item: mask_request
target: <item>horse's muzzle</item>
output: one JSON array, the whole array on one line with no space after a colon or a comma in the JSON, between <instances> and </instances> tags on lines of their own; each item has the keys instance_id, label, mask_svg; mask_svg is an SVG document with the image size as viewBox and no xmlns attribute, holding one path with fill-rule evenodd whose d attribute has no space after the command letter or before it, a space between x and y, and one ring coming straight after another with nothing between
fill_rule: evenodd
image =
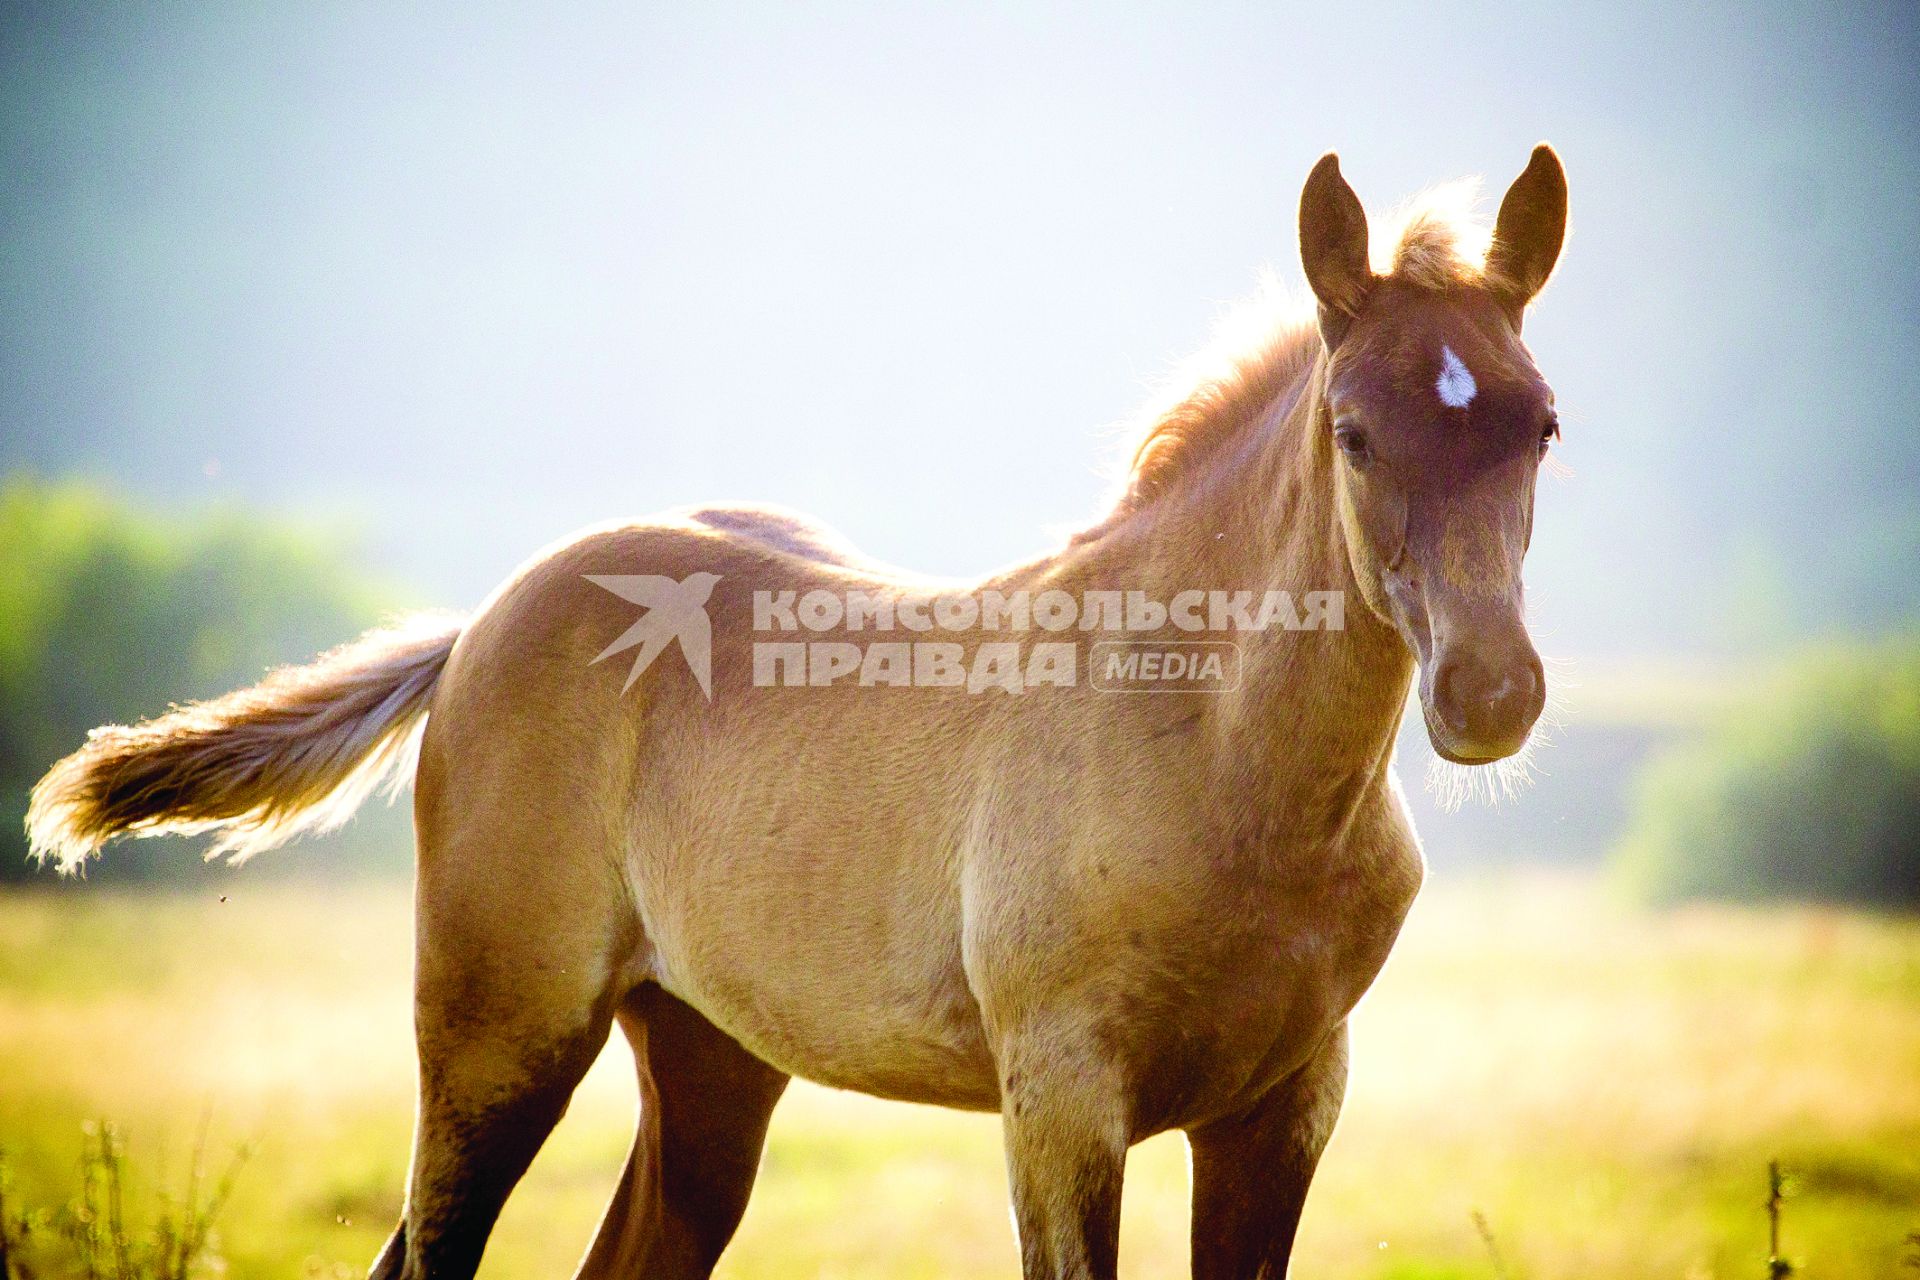
<instances>
[{"instance_id":1,"label":"horse's muzzle","mask_svg":"<svg viewBox=\"0 0 1920 1280\"><path fill-rule=\"evenodd\" d=\"M1520 751L1545 706L1545 681L1541 661L1531 645L1523 639L1517 645L1503 646L1500 653L1481 653L1462 645L1437 655L1430 680L1423 686L1423 710L1432 745L1438 754L1451 762L1469 765L1491 763Z\"/></svg>"}]
</instances>

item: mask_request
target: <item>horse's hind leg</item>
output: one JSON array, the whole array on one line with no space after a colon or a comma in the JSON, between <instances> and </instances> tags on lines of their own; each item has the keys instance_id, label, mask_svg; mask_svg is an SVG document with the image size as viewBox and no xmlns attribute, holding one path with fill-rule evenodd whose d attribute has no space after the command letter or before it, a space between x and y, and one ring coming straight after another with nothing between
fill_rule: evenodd
<instances>
[{"instance_id":1,"label":"horse's hind leg","mask_svg":"<svg viewBox=\"0 0 1920 1280\"><path fill-rule=\"evenodd\" d=\"M618 1018L634 1049L642 1096L639 1128L623 1177L579 1274L580 1280L655 1279L707 1278L739 1223L755 1178L769 1120L789 1077L748 1053L693 1009L655 986L638 989L622 1007Z\"/></svg>"},{"instance_id":2,"label":"horse's hind leg","mask_svg":"<svg viewBox=\"0 0 1920 1280\"><path fill-rule=\"evenodd\" d=\"M606 1041L635 930L613 863L585 832L537 821L530 805L509 816L482 803L464 811L422 810L416 917L416 1028L420 1070L418 1114L405 1216L372 1272L378 1280L458 1280L473 1276L497 1214L565 1109L575 1087Z\"/></svg>"}]
</instances>

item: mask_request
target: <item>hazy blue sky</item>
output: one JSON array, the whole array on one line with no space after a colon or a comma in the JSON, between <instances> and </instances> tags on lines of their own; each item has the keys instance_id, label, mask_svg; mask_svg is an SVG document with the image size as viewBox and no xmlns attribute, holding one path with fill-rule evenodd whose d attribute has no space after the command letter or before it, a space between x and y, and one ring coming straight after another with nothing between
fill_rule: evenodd
<instances>
[{"instance_id":1,"label":"hazy blue sky","mask_svg":"<svg viewBox=\"0 0 1920 1280\"><path fill-rule=\"evenodd\" d=\"M376 556L439 600L467 605L539 544L587 522L710 498L774 500L821 515L879 556L939 572L969 572L1033 552L1097 511L1117 449L1112 429L1265 266L1297 283L1293 209L1305 171L1329 147L1376 211L1440 179L1483 172L1494 200L1541 137L1559 146L1572 174L1575 226L1564 267L1528 330L1566 411L1569 475L1544 485L1530 577L1549 650L1584 652L1768 640L1812 624L1911 617L1920 552L1920 276L1914 7L1774 4L1717 9L1580 0L1530 9L1411 5L723 5L592 8L367 5L8 8L4 21L0 284L0 468L92 475L169 503L222 499L359 521Z\"/></svg>"}]
</instances>

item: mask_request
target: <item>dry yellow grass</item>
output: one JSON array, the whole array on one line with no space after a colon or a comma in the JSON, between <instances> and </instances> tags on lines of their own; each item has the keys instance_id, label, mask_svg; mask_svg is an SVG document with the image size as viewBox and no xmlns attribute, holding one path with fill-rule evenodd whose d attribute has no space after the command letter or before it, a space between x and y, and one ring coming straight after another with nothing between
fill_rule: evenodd
<instances>
[{"instance_id":1,"label":"dry yellow grass","mask_svg":"<svg viewBox=\"0 0 1920 1280\"><path fill-rule=\"evenodd\" d=\"M1583 879L1525 879L1430 886L1387 972L1355 1017L1355 1072L1345 1115L1309 1204L1296 1274L1347 1277L1492 1277L1471 1213L1484 1212L1516 1277L1760 1277L1765 1160L1777 1153L1799 1177L1787 1214L1786 1248L1821 1280L1897 1275L1906 1232L1920 1229L1920 923L1808 910L1696 910L1656 917L1620 909ZM287 1277L360 1273L397 1213L409 1129L408 902L399 888L304 889L238 874L228 898L81 890L0 898L0 1136L26 1188L48 1198L67 1183L85 1117L110 1116L129 1134L135 1166L180 1168L200 1114L211 1105L216 1137L260 1139L223 1231L236 1276ZM753 1207L721 1273L732 1278L1009 1276L1016 1272L995 1122L796 1086L780 1110ZM485 1268L494 1277L565 1275L584 1246L624 1151L634 1102L625 1050L617 1045L599 1064L504 1218ZM1154 1278L1184 1273L1186 1168L1181 1139L1161 1137L1131 1160L1123 1232L1123 1274Z\"/></svg>"}]
</instances>

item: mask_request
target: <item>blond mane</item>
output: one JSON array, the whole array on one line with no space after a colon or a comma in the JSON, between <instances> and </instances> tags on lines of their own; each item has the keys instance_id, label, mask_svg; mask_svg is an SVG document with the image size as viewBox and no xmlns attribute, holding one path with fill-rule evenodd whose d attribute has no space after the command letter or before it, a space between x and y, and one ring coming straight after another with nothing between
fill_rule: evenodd
<instances>
[{"instance_id":1,"label":"blond mane","mask_svg":"<svg viewBox=\"0 0 1920 1280\"><path fill-rule=\"evenodd\" d=\"M1477 179L1465 179L1427 189L1402 206L1388 221L1389 234L1374 243L1391 247L1383 260L1375 251L1374 272L1420 288L1437 291L1484 283L1491 228L1479 215L1480 185Z\"/></svg>"},{"instance_id":2,"label":"blond mane","mask_svg":"<svg viewBox=\"0 0 1920 1280\"><path fill-rule=\"evenodd\" d=\"M1270 287L1231 314L1214 342L1169 380L1174 392L1158 399L1132 452L1121 496L1114 513L1082 537L1101 533L1117 519L1150 503L1208 454L1257 418L1310 369L1322 345L1310 306L1289 303ZM1389 234L1375 237L1374 270L1379 275L1422 289L1438 291L1484 283L1491 230L1477 212L1479 182L1468 179L1431 188L1408 202L1385 222Z\"/></svg>"}]
</instances>

